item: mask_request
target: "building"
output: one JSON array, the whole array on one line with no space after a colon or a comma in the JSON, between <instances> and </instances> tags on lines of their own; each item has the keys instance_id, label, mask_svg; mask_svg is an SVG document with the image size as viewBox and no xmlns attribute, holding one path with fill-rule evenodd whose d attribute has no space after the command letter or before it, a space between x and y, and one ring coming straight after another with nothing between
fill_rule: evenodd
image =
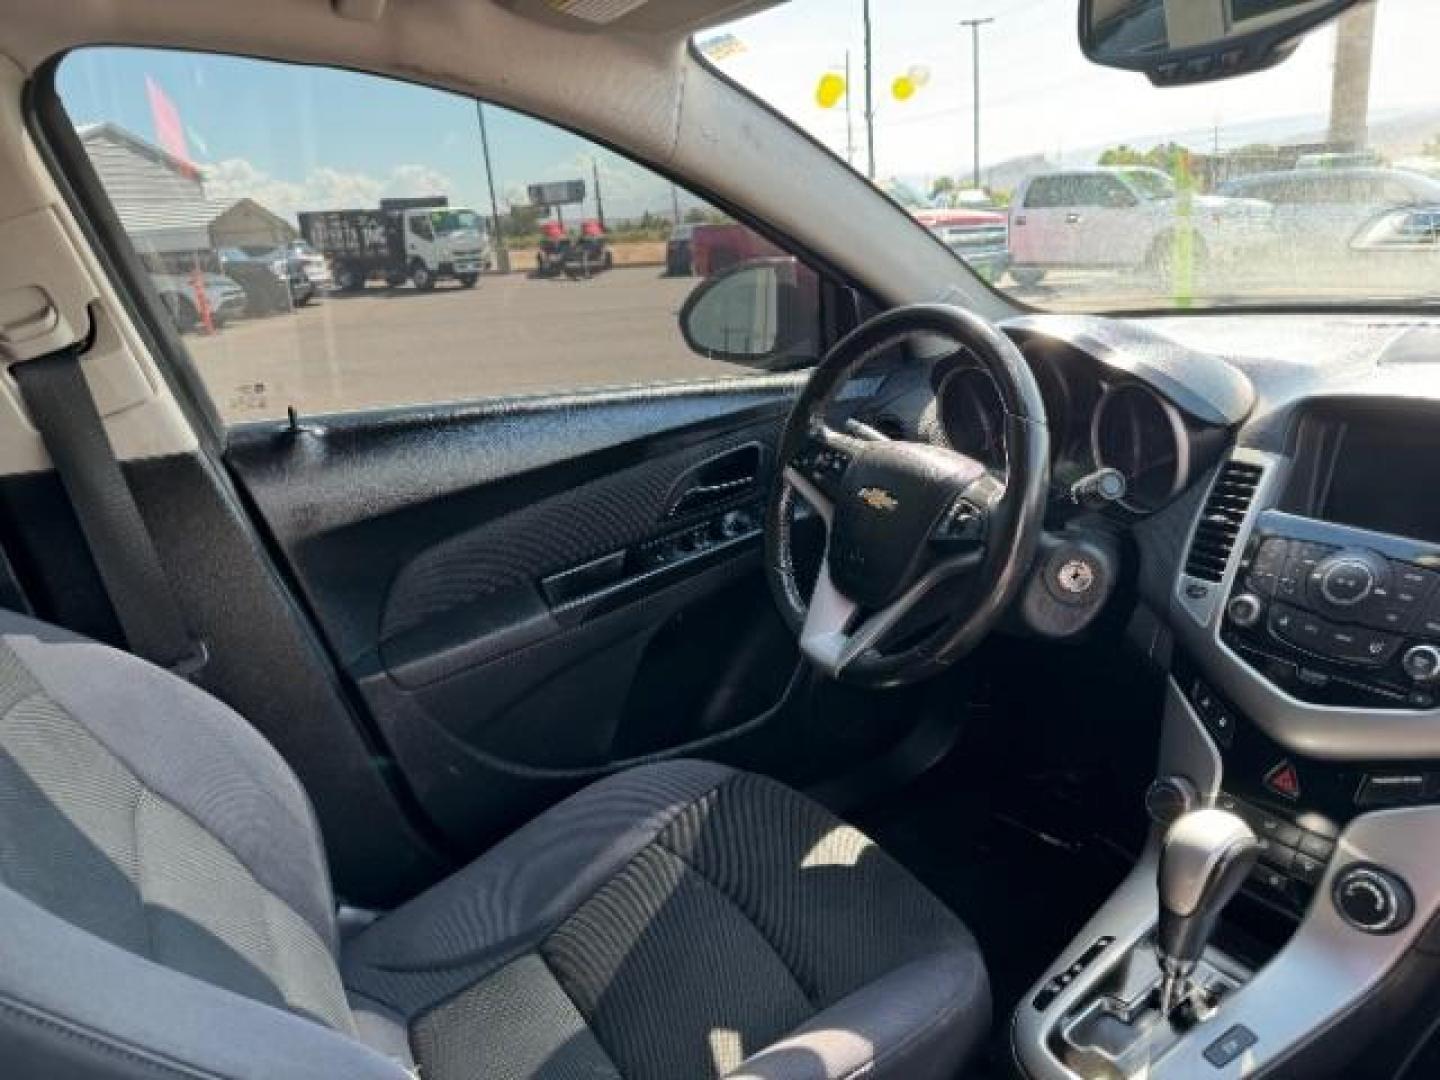
<instances>
[{"instance_id":1,"label":"building","mask_svg":"<svg viewBox=\"0 0 1440 1080\"><path fill-rule=\"evenodd\" d=\"M209 258L212 248L209 226L216 213L207 201L199 168L172 155L112 122L81 126L78 135L125 230L142 260L153 270L187 270Z\"/></svg>"},{"instance_id":2,"label":"building","mask_svg":"<svg viewBox=\"0 0 1440 1080\"><path fill-rule=\"evenodd\" d=\"M286 221L250 198L245 197L233 202L222 202L220 212L209 222L208 231L211 244L215 250L231 248L273 250L284 246L298 236L297 230ZM212 212L217 208L211 203Z\"/></svg>"}]
</instances>

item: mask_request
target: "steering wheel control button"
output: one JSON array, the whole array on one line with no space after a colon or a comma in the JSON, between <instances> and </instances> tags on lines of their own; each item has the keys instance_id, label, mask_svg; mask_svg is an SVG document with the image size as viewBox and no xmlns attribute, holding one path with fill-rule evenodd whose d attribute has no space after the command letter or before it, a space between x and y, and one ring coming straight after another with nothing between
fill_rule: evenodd
<instances>
[{"instance_id":1,"label":"steering wheel control button","mask_svg":"<svg viewBox=\"0 0 1440 1080\"><path fill-rule=\"evenodd\" d=\"M1258 1037L1247 1027L1237 1024L1229 1028L1203 1051L1203 1055L1210 1064L1217 1068L1224 1068L1257 1043Z\"/></svg>"},{"instance_id":2,"label":"steering wheel control button","mask_svg":"<svg viewBox=\"0 0 1440 1080\"><path fill-rule=\"evenodd\" d=\"M1232 623L1244 629L1252 627L1260 621L1264 611L1263 603L1259 597L1251 593L1241 593L1231 598L1226 607L1227 616Z\"/></svg>"},{"instance_id":3,"label":"steering wheel control button","mask_svg":"<svg viewBox=\"0 0 1440 1080\"><path fill-rule=\"evenodd\" d=\"M1370 934L1387 934L1395 932L1407 925L1414 913L1414 901L1408 886L1396 875L1380 867L1368 864L1353 864L1344 868L1336 875L1332 890L1334 904L1341 917L1354 928Z\"/></svg>"},{"instance_id":4,"label":"steering wheel control button","mask_svg":"<svg viewBox=\"0 0 1440 1080\"><path fill-rule=\"evenodd\" d=\"M1291 801L1299 800L1301 792L1301 786L1298 772L1293 764L1287 760L1281 760L1264 777L1264 786L1273 793Z\"/></svg>"},{"instance_id":5,"label":"steering wheel control button","mask_svg":"<svg viewBox=\"0 0 1440 1080\"><path fill-rule=\"evenodd\" d=\"M1440 649L1428 644L1421 644L1410 647L1402 656L1401 665L1406 674L1415 684L1428 685L1440 680Z\"/></svg>"}]
</instances>

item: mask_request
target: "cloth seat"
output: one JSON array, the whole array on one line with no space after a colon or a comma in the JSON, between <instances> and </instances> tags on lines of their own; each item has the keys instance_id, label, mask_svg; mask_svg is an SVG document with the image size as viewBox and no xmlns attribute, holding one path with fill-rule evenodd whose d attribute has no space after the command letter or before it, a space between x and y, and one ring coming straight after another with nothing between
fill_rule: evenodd
<instances>
[{"instance_id":1,"label":"cloth seat","mask_svg":"<svg viewBox=\"0 0 1440 1080\"><path fill-rule=\"evenodd\" d=\"M236 714L194 687L132 657L23 617L0 613L0 1055L6 1077L212 1077L467 1080L633 1080L707 1078L955 1077L990 1023L988 983L977 945L957 919L864 836L784 785L715 764L683 760L633 769L594 784L549 810L472 864L341 944L315 819L298 782L268 744Z\"/></svg>"}]
</instances>

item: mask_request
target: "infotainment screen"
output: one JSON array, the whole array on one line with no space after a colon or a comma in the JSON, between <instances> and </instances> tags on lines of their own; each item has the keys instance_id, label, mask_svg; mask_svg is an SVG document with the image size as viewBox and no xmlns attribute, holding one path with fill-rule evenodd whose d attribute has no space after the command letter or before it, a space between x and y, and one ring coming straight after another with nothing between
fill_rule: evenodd
<instances>
[{"instance_id":1,"label":"infotainment screen","mask_svg":"<svg viewBox=\"0 0 1440 1080\"><path fill-rule=\"evenodd\" d=\"M1370 416L1340 424L1329 477L1317 516L1330 521L1431 542L1440 542L1440 425L1436 421L1422 422L1411 416L1381 418Z\"/></svg>"}]
</instances>

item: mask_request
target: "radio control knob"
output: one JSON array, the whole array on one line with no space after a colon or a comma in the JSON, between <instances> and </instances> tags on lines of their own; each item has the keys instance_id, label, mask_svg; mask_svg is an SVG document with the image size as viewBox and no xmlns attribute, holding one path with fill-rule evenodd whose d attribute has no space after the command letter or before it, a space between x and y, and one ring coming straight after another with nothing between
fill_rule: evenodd
<instances>
[{"instance_id":1,"label":"radio control knob","mask_svg":"<svg viewBox=\"0 0 1440 1080\"><path fill-rule=\"evenodd\" d=\"M1403 655L1401 662L1403 670L1413 682L1423 685L1431 684L1440 679L1440 650L1431 645L1421 644L1410 647Z\"/></svg>"},{"instance_id":2,"label":"radio control knob","mask_svg":"<svg viewBox=\"0 0 1440 1080\"><path fill-rule=\"evenodd\" d=\"M1263 613L1263 603L1259 597L1250 593L1241 593L1232 597L1227 604L1226 613L1231 623L1243 629L1247 629L1257 624Z\"/></svg>"},{"instance_id":3,"label":"radio control knob","mask_svg":"<svg viewBox=\"0 0 1440 1080\"><path fill-rule=\"evenodd\" d=\"M1311 574L1311 582L1314 592L1323 603L1333 608L1349 608L1361 603L1386 582L1387 566L1383 559L1366 551L1349 550L1340 552L1322 561Z\"/></svg>"}]
</instances>

